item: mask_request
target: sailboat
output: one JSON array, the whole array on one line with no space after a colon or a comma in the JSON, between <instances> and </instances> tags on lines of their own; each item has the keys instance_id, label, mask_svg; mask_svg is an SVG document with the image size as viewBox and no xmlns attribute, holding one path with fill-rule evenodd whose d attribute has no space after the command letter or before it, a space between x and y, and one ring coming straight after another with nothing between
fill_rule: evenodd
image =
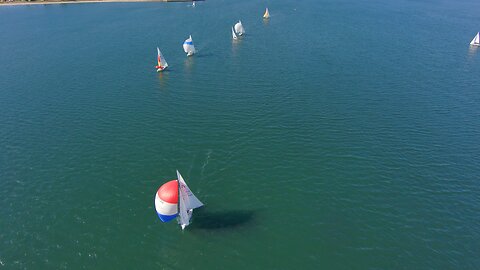
<instances>
[{"instance_id":1,"label":"sailboat","mask_svg":"<svg viewBox=\"0 0 480 270\"><path fill-rule=\"evenodd\" d=\"M245 32L245 30L240 20L235 24L234 28L236 33L240 36L242 36Z\"/></svg>"},{"instance_id":2,"label":"sailboat","mask_svg":"<svg viewBox=\"0 0 480 270\"><path fill-rule=\"evenodd\" d=\"M162 54L158 47L157 48L157 66L154 67L157 69L157 72L160 72L164 70L168 67L168 64Z\"/></svg>"},{"instance_id":3,"label":"sailboat","mask_svg":"<svg viewBox=\"0 0 480 270\"><path fill-rule=\"evenodd\" d=\"M201 207L203 204L193 193L189 188L181 175L177 169L177 180L172 180L162 185L157 191L155 195L155 208L158 216L162 222L167 222L177 218L179 224L183 230L189 225L194 209Z\"/></svg>"},{"instance_id":4,"label":"sailboat","mask_svg":"<svg viewBox=\"0 0 480 270\"><path fill-rule=\"evenodd\" d=\"M470 43L470 45L480 46L480 32L477 32L476 36L474 37Z\"/></svg>"},{"instance_id":5,"label":"sailboat","mask_svg":"<svg viewBox=\"0 0 480 270\"><path fill-rule=\"evenodd\" d=\"M195 7L196 3L195 5L195 1L192 1L192 7Z\"/></svg>"},{"instance_id":6,"label":"sailboat","mask_svg":"<svg viewBox=\"0 0 480 270\"><path fill-rule=\"evenodd\" d=\"M270 16L268 9L267 7L266 10L263 16L264 19L268 19Z\"/></svg>"},{"instance_id":7,"label":"sailboat","mask_svg":"<svg viewBox=\"0 0 480 270\"><path fill-rule=\"evenodd\" d=\"M188 39L185 40L183 44L183 48L188 57L192 55L196 52L195 49L191 35L190 35Z\"/></svg>"},{"instance_id":8,"label":"sailboat","mask_svg":"<svg viewBox=\"0 0 480 270\"><path fill-rule=\"evenodd\" d=\"M237 35L236 35L234 30L232 26L231 30L232 32L232 38L235 40L238 38Z\"/></svg>"}]
</instances>

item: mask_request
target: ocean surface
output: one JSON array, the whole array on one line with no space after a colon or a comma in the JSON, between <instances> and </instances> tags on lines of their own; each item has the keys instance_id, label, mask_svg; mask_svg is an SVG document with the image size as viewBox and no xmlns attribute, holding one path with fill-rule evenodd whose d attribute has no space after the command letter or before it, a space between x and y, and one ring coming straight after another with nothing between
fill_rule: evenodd
<instances>
[{"instance_id":1,"label":"ocean surface","mask_svg":"<svg viewBox=\"0 0 480 270\"><path fill-rule=\"evenodd\" d=\"M0 269L480 269L480 48L470 48L469 43L480 28L480 0L441 1L423 0L314 0L242 1L208 0L191 7L189 3L125 3L0 6ZM192 224L183 232L175 222L161 223L154 210L154 195L160 185L176 177L177 168L205 207L195 211ZM161 75L155 71L157 45L171 67ZM183 53L182 42L191 34L199 54L189 58ZM236 42L231 39L231 27L240 18L247 32ZM272 16L267 22L261 18L267 5Z\"/></svg>"}]
</instances>

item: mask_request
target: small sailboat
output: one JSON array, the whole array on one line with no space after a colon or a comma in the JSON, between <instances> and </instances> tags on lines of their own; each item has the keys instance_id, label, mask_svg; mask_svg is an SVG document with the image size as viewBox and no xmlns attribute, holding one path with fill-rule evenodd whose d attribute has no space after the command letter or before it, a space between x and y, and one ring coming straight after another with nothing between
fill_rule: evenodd
<instances>
[{"instance_id":1,"label":"small sailboat","mask_svg":"<svg viewBox=\"0 0 480 270\"><path fill-rule=\"evenodd\" d=\"M183 44L183 48L188 57L196 53L195 49L191 35L190 35L188 39L185 40Z\"/></svg>"},{"instance_id":2,"label":"small sailboat","mask_svg":"<svg viewBox=\"0 0 480 270\"><path fill-rule=\"evenodd\" d=\"M177 180L172 180L162 185L155 194L155 208L158 216L162 222L167 222L177 217L178 223L182 229L189 225L193 213L193 209L203 206L203 204L193 193L189 188L180 173L177 170Z\"/></svg>"},{"instance_id":3,"label":"small sailboat","mask_svg":"<svg viewBox=\"0 0 480 270\"><path fill-rule=\"evenodd\" d=\"M231 30L232 32L232 38L235 40L238 38L237 35L236 35L234 30L232 26Z\"/></svg>"},{"instance_id":4,"label":"small sailboat","mask_svg":"<svg viewBox=\"0 0 480 270\"><path fill-rule=\"evenodd\" d=\"M192 7L195 7L196 6L195 1L192 1Z\"/></svg>"},{"instance_id":5,"label":"small sailboat","mask_svg":"<svg viewBox=\"0 0 480 270\"><path fill-rule=\"evenodd\" d=\"M264 19L268 19L270 16L268 8L267 7L263 16Z\"/></svg>"},{"instance_id":6,"label":"small sailboat","mask_svg":"<svg viewBox=\"0 0 480 270\"><path fill-rule=\"evenodd\" d=\"M236 33L240 36L242 36L245 32L245 30L240 20L235 24L234 28Z\"/></svg>"},{"instance_id":7,"label":"small sailboat","mask_svg":"<svg viewBox=\"0 0 480 270\"><path fill-rule=\"evenodd\" d=\"M157 69L157 72L160 72L164 70L168 67L168 64L162 54L158 47L157 48L157 66L154 67Z\"/></svg>"},{"instance_id":8,"label":"small sailboat","mask_svg":"<svg viewBox=\"0 0 480 270\"><path fill-rule=\"evenodd\" d=\"M474 37L470 43L470 45L480 46L480 32L477 32L476 36Z\"/></svg>"}]
</instances>

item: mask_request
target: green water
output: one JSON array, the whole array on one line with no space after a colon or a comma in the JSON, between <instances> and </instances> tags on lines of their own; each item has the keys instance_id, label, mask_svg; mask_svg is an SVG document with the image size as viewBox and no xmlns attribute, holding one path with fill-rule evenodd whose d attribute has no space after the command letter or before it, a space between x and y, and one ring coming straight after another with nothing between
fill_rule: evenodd
<instances>
[{"instance_id":1,"label":"green water","mask_svg":"<svg viewBox=\"0 0 480 270\"><path fill-rule=\"evenodd\" d=\"M234 1L207 0L192 8L186 3L121 3L0 7L0 229L0 268L11 269L480 269L480 145L480 50L467 45L480 28L479 1L376 1L311 1ZM206 207L195 212L192 225L182 232L176 223L161 223L154 210L154 194L160 185L174 178L177 168ZM157 74L154 69L157 45L171 66L164 74ZM187 59L180 46L191 33L199 54ZM247 33L240 41L232 42L230 28L240 18ZM268 5L272 18L267 22L260 18Z\"/></svg>"}]
</instances>

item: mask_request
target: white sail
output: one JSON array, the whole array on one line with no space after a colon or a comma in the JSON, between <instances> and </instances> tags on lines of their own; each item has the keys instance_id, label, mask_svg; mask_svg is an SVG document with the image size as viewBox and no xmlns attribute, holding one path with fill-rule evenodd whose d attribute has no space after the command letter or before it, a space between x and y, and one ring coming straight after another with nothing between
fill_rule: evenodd
<instances>
[{"instance_id":1,"label":"white sail","mask_svg":"<svg viewBox=\"0 0 480 270\"><path fill-rule=\"evenodd\" d=\"M191 35L190 35L188 39L185 40L183 44L183 48L185 52L189 56L193 55L196 52L195 49Z\"/></svg>"},{"instance_id":2,"label":"white sail","mask_svg":"<svg viewBox=\"0 0 480 270\"><path fill-rule=\"evenodd\" d=\"M480 32L477 32L477 34L472 40L470 43L470 45L475 45L480 46Z\"/></svg>"},{"instance_id":3,"label":"white sail","mask_svg":"<svg viewBox=\"0 0 480 270\"><path fill-rule=\"evenodd\" d=\"M189 211L186 208L186 203L183 196L179 196L179 211L178 222L182 228L182 230L191 223L190 222L191 215L189 215Z\"/></svg>"},{"instance_id":4,"label":"white sail","mask_svg":"<svg viewBox=\"0 0 480 270\"><path fill-rule=\"evenodd\" d=\"M189 210L197 208L203 206L203 204L193 193L189 188L185 182L183 178L177 170L177 175L179 183L179 194L181 198L185 201L185 206L186 210Z\"/></svg>"},{"instance_id":5,"label":"white sail","mask_svg":"<svg viewBox=\"0 0 480 270\"><path fill-rule=\"evenodd\" d=\"M178 183L179 193L179 215L178 222L183 229L190 224L190 220L193 213L193 209L203 206L203 204L192 192L189 188L181 175L177 170Z\"/></svg>"},{"instance_id":6,"label":"white sail","mask_svg":"<svg viewBox=\"0 0 480 270\"><path fill-rule=\"evenodd\" d=\"M168 66L168 64L165 59L158 47L157 46L158 60L158 65L162 67L163 67L163 69L167 68Z\"/></svg>"},{"instance_id":7,"label":"white sail","mask_svg":"<svg viewBox=\"0 0 480 270\"><path fill-rule=\"evenodd\" d=\"M263 16L263 18L268 19L270 17L269 12L267 7L266 10Z\"/></svg>"},{"instance_id":8,"label":"white sail","mask_svg":"<svg viewBox=\"0 0 480 270\"><path fill-rule=\"evenodd\" d=\"M233 39L237 39L237 35L236 35L234 30L232 26L232 30L231 28L232 32L232 37Z\"/></svg>"},{"instance_id":9,"label":"white sail","mask_svg":"<svg viewBox=\"0 0 480 270\"><path fill-rule=\"evenodd\" d=\"M245 32L245 30L240 20L238 20L240 21L236 23L234 27L235 30L238 35L242 36Z\"/></svg>"}]
</instances>

